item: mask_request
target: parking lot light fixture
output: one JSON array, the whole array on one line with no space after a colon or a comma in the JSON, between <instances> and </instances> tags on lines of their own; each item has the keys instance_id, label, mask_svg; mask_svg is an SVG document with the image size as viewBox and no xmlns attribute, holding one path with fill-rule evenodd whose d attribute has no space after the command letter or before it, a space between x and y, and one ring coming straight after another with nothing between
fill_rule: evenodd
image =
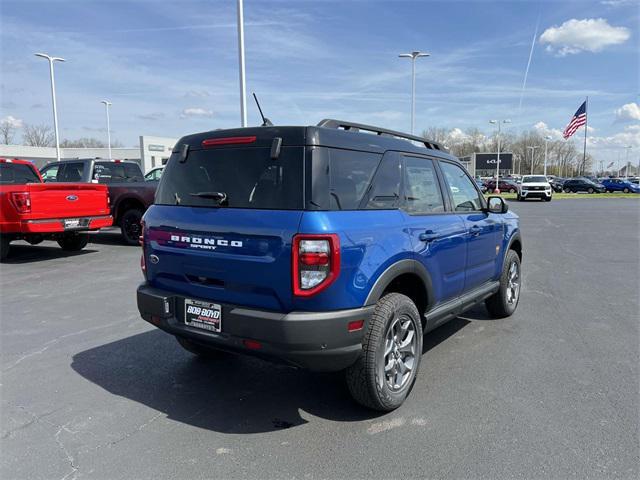
<instances>
[{"instance_id":1,"label":"parking lot light fixture","mask_svg":"<svg viewBox=\"0 0 640 480\"><path fill-rule=\"evenodd\" d=\"M500 159L500 152L501 130L501 125L511 123L511 119L505 119L501 120L490 120L489 123L492 124L497 125L498 130L497 133L497 150L496 173L496 187L494 193L500 194L499 185L499 181Z\"/></svg>"},{"instance_id":2,"label":"parking lot light fixture","mask_svg":"<svg viewBox=\"0 0 640 480\"><path fill-rule=\"evenodd\" d=\"M628 145L624 147L626 149L625 166L625 180L628 180L630 166L629 159L629 153L632 148L634 148L630 145Z\"/></svg>"},{"instance_id":3,"label":"parking lot light fixture","mask_svg":"<svg viewBox=\"0 0 640 480\"><path fill-rule=\"evenodd\" d=\"M110 127L109 108L112 104L112 103L106 100L102 100L101 103L105 105L106 115L107 129L108 151L109 156L109 160L112 160L111 142L110 133Z\"/></svg>"},{"instance_id":4,"label":"parking lot light fixture","mask_svg":"<svg viewBox=\"0 0 640 480\"><path fill-rule=\"evenodd\" d=\"M61 62L65 62L66 60L60 57L53 57L47 54L43 53L35 53L35 57L36 56L47 59L49 63L50 71L50 80L52 96L52 100L54 123L54 127L56 147L56 155L57 161L60 161L59 132L58 128L57 111L56 101L55 84L53 63L57 61Z\"/></svg>"},{"instance_id":5,"label":"parking lot light fixture","mask_svg":"<svg viewBox=\"0 0 640 480\"><path fill-rule=\"evenodd\" d=\"M530 174L533 175L534 171L534 162L535 150L540 147L536 145L537 146L526 146L528 147L526 148L531 150L531 170Z\"/></svg>"},{"instance_id":6,"label":"parking lot light fixture","mask_svg":"<svg viewBox=\"0 0 640 480\"><path fill-rule=\"evenodd\" d=\"M545 142L545 146L544 163L544 175L546 178L547 174L547 167L548 147L548 141L553 139L552 138L551 136L545 136L544 138Z\"/></svg>"},{"instance_id":7,"label":"parking lot light fixture","mask_svg":"<svg viewBox=\"0 0 640 480\"><path fill-rule=\"evenodd\" d=\"M410 58L412 62L412 82L411 105L411 134L414 134L415 122L415 61L417 58L430 56L430 54L428 53L418 51L414 51L410 53L404 53L399 55L400 58Z\"/></svg>"}]
</instances>

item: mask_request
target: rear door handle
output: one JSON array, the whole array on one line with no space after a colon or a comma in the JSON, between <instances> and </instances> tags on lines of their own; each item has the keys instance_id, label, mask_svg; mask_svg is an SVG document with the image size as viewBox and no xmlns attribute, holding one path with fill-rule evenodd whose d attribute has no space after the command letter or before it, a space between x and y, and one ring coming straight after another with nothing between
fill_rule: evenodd
<instances>
[{"instance_id":1,"label":"rear door handle","mask_svg":"<svg viewBox=\"0 0 640 480\"><path fill-rule=\"evenodd\" d=\"M430 242L435 240L439 238L441 236L432 230L426 230L426 231L420 234L419 237L420 241L426 242Z\"/></svg>"},{"instance_id":2,"label":"rear door handle","mask_svg":"<svg viewBox=\"0 0 640 480\"><path fill-rule=\"evenodd\" d=\"M477 226L479 225L474 225L470 228L470 232L471 236L477 236L479 235L481 231L481 227Z\"/></svg>"}]
</instances>

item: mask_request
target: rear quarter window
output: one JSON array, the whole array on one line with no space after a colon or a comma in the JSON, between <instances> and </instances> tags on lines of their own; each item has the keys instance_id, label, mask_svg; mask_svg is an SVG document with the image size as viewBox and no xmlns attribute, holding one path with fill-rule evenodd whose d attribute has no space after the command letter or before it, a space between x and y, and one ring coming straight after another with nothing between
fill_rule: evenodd
<instances>
[{"instance_id":1,"label":"rear quarter window","mask_svg":"<svg viewBox=\"0 0 640 480\"><path fill-rule=\"evenodd\" d=\"M307 206L308 209L331 210L357 210L364 198L381 161L382 154L323 147L314 147L311 151L310 185L311 193Z\"/></svg>"},{"instance_id":2,"label":"rear quarter window","mask_svg":"<svg viewBox=\"0 0 640 480\"><path fill-rule=\"evenodd\" d=\"M295 210L303 208L303 177L304 147L283 147L277 160L271 159L270 148L254 147L252 148L216 148L191 151L184 163L180 162L177 154L173 154L163 172L156 194L155 204L202 207L210 207ZM217 194L224 194L225 200L221 201Z\"/></svg>"}]
</instances>

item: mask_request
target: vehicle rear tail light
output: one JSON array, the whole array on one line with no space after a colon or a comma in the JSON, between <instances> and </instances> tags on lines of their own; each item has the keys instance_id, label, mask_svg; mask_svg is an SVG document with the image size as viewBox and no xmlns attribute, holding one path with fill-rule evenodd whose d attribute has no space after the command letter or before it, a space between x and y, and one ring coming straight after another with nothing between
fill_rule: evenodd
<instances>
[{"instance_id":1,"label":"vehicle rear tail light","mask_svg":"<svg viewBox=\"0 0 640 480\"><path fill-rule=\"evenodd\" d=\"M293 282L294 295L304 297L313 295L325 289L338 277L340 269L340 250L339 237L335 234L310 235L300 234L294 236L292 248Z\"/></svg>"},{"instance_id":2,"label":"vehicle rear tail light","mask_svg":"<svg viewBox=\"0 0 640 480\"><path fill-rule=\"evenodd\" d=\"M31 201L29 192L11 192L11 202L18 213L24 214L31 212Z\"/></svg>"},{"instance_id":3,"label":"vehicle rear tail light","mask_svg":"<svg viewBox=\"0 0 640 480\"><path fill-rule=\"evenodd\" d=\"M231 137L215 138L207 139L203 140L201 144L203 148L213 147L222 145L237 144L245 144L254 143L256 140L256 136L240 136L236 137Z\"/></svg>"},{"instance_id":4,"label":"vehicle rear tail light","mask_svg":"<svg viewBox=\"0 0 640 480\"><path fill-rule=\"evenodd\" d=\"M245 347L252 350L256 350L261 349L262 345L261 343L255 340L248 339L244 339L242 342Z\"/></svg>"},{"instance_id":5,"label":"vehicle rear tail light","mask_svg":"<svg viewBox=\"0 0 640 480\"><path fill-rule=\"evenodd\" d=\"M146 252L144 239L145 225L144 221L141 221L141 234L139 237L139 243L142 248L142 252L141 256L140 265L142 272L144 275L146 280Z\"/></svg>"}]
</instances>

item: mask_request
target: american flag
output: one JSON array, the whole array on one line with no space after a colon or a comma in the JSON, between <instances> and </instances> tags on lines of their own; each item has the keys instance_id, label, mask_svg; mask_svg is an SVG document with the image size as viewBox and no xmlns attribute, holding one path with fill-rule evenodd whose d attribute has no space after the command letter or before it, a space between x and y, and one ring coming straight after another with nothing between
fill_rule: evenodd
<instances>
[{"instance_id":1,"label":"american flag","mask_svg":"<svg viewBox=\"0 0 640 480\"><path fill-rule=\"evenodd\" d=\"M574 115L565 129L563 133L563 138L567 139L573 135L577 130L580 127L585 125L587 120L586 100L579 108Z\"/></svg>"}]
</instances>

